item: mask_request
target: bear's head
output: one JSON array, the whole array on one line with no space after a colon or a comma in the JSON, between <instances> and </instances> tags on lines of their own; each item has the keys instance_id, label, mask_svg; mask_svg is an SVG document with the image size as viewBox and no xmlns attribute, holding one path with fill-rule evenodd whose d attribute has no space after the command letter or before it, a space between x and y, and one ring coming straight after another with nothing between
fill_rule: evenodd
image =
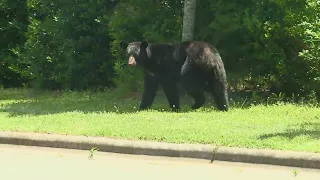
<instances>
[{"instance_id":1,"label":"bear's head","mask_svg":"<svg viewBox=\"0 0 320 180\"><path fill-rule=\"evenodd\" d=\"M145 66L148 59L147 51L148 43L147 41L139 42L134 42L128 43L125 41L120 41L120 48L124 50L126 50L126 54L128 57L128 65L131 66L137 66L135 65Z\"/></svg>"}]
</instances>

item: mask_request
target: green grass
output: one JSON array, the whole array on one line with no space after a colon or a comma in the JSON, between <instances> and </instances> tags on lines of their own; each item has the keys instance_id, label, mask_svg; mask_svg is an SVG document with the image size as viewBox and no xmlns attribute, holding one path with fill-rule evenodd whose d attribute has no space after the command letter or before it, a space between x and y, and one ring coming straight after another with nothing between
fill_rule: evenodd
<instances>
[{"instance_id":1,"label":"green grass","mask_svg":"<svg viewBox=\"0 0 320 180\"><path fill-rule=\"evenodd\" d=\"M235 103L229 112L219 112L213 109L207 104L205 108L195 111L190 110L191 100L187 98L182 98L183 112L175 113L168 111L166 99L160 94L156 99L153 107L157 110L137 112L140 96L136 94L135 98L125 98L115 92L93 93L85 92L81 93L69 92L64 92L61 96L57 97L55 92L39 92L12 89L8 90L0 90L0 131L17 131L50 133L95 136L129 139L151 140L178 143L193 143L212 144L222 146L276 149L315 152L320 152L320 108L290 104L270 105L258 105L241 108Z\"/></svg>"}]
</instances>

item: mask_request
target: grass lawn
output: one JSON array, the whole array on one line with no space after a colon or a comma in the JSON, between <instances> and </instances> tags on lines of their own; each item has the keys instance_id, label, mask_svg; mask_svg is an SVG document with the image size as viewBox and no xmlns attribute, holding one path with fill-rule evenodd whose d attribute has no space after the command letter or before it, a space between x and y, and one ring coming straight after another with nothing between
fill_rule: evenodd
<instances>
[{"instance_id":1,"label":"grass lawn","mask_svg":"<svg viewBox=\"0 0 320 180\"><path fill-rule=\"evenodd\" d=\"M11 89L9 90L0 90L0 131L20 131L80 135L113 137L114 138L151 140L178 143L195 143L212 144L220 146L259 148L316 152L320 152L320 108L308 106L300 106L291 104L275 105L258 105L247 108L240 108L234 105L229 112L219 112L209 108L208 106L197 111L190 111L191 99L182 98L183 112L175 113L167 111L167 101L161 95L156 98L153 108L157 110L139 112L135 111L139 103L140 95L134 95L133 99L111 92L97 93L91 94L87 92L80 93L70 92L65 92L57 98L55 92L37 93L32 91Z\"/></svg>"}]
</instances>

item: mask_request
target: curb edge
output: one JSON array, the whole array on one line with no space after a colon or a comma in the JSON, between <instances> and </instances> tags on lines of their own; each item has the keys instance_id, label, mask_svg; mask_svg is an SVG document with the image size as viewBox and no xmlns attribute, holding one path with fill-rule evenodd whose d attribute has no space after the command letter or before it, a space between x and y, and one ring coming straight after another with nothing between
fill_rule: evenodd
<instances>
[{"instance_id":1,"label":"curb edge","mask_svg":"<svg viewBox=\"0 0 320 180\"><path fill-rule=\"evenodd\" d=\"M246 163L263 164L287 166L306 168L320 169L320 153L297 152L291 151L270 150L260 149L235 148L227 147L219 147L215 148L211 145L185 144L177 144L149 141L138 141L115 139L99 137L76 136L52 134L14 132L0 131L0 144L6 144L32 146L73 149L85 150L89 150L93 147L98 147L99 151L106 152L129 154L159 156L178 157L202 159L210 160L211 162L216 160L220 161L241 162Z\"/></svg>"}]
</instances>

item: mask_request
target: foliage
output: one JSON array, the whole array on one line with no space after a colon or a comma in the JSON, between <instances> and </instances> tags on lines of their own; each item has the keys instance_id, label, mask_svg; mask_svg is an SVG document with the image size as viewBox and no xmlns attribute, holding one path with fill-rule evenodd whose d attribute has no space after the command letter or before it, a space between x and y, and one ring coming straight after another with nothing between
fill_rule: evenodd
<instances>
[{"instance_id":1,"label":"foliage","mask_svg":"<svg viewBox=\"0 0 320 180\"><path fill-rule=\"evenodd\" d=\"M26 40L24 34L27 30L28 20L27 4L27 0L1 0L0 3L0 86L2 85L5 87L20 87L24 83L28 82L28 75L26 71L25 71L27 67L24 63L20 62L18 58L15 53L15 49L22 46Z\"/></svg>"},{"instance_id":2,"label":"foliage","mask_svg":"<svg viewBox=\"0 0 320 180\"><path fill-rule=\"evenodd\" d=\"M304 87L309 89L313 89L320 93L320 0L317 1L307 1L307 7L305 12L303 13L308 15L307 16L302 14L300 17L303 21L297 26L291 27L297 31L292 31L295 35L299 33L301 35L306 47L299 53L299 57L300 55L309 68L306 72L306 78L303 83Z\"/></svg>"},{"instance_id":3,"label":"foliage","mask_svg":"<svg viewBox=\"0 0 320 180\"><path fill-rule=\"evenodd\" d=\"M105 87L111 87L114 75L113 68L113 64L109 46L112 39L109 35L108 26L109 18L112 13L113 4L108 0L92 0L88 1L82 0L74 0L66 1L58 0L53 2L46 0L29 0L27 5L28 13L29 23L28 30L25 36L26 40L23 47L16 48L14 52L19 58L19 62L28 65L28 71L33 81L31 85L35 87L47 89L81 89Z\"/></svg>"},{"instance_id":4,"label":"foliage","mask_svg":"<svg viewBox=\"0 0 320 180\"><path fill-rule=\"evenodd\" d=\"M160 42L173 43L181 40L183 12L183 1L153 0L128 0L124 1L106 0L74 0L66 1L58 0L53 2L46 0L2 0L0 8L1 18L1 47L0 80L2 85L6 87L30 82L29 86L44 88L61 89L86 89L110 87L116 86L135 91L142 87L142 71L138 68L126 68L127 61L119 47L119 40L134 41L148 40L152 42ZM266 0L262 1L246 0L239 2L235 0L225 1L219 0L213 1L205 0L197 1L195 39L209 42L217 46L225 63L231 90L270 91L278 96L281 91L281 96L306 96L314 91L319 98L320 92L320 5L319 0Z\"/></svg>"},{"instance_id":5,"label":"foliage","mask_svg":"<svg viewBox=\"0 0 320 180\"><path fill-rule=\"evenodd\" d=\"M304 0L286 1L282 0L270 1L257 1L247 0L237 4L237 1L232 0L230 1L199 1L197 19L197 35L198 39L212 42L217 45L222 54L228 71L234 79L236 76L239 82L242 77L248 79L247 83L253 82L255 86L261 85L259 78L265 77L263 81L265 87L270 87L274 84L281 84L277 91L282 91L290 95L293 93L307 93L313 90L319 91L318 80L319 74L319 53L317 44L319 44L319 1L311 0L307 2ZM207 28L203 28L202 24L208 24Z\"/></svg>"}]
</instances>

